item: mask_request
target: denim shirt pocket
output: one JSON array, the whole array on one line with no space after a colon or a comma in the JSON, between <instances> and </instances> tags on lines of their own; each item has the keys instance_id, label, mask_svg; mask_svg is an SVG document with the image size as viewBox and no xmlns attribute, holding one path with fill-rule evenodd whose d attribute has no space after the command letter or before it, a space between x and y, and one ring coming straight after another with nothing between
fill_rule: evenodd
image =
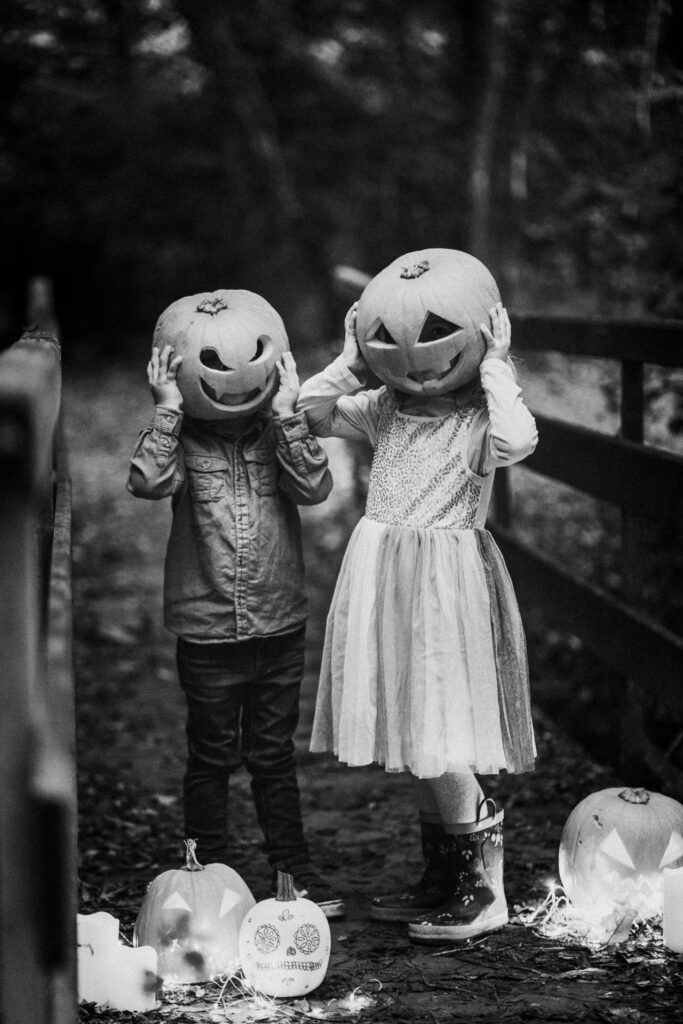
<instances>
[{"instance_id":1,"label":"denim shirt pocket","mask_svg":"<svg viewBox=\"0 0 683 1024\"><path fill-rule=\"evenodd\" d=\"M185 462L189 487L193 500L199 503L217 502L226 497L226 476L229 464L227 459L215 456L201 455L186 455Z\"/></svg>"},{"instance_id":2,"label":"denim shirt pocket","mask_svg":"<svg viewBox=\"0 0 683 1024\"><path fill-rule=\"evenodd\" d=\"M246 464L250 484L259 496L267 496L276 494L278 481L278 467L274 448L266 445L258 445L244 450L244 459Z\"/></svg>"}]
</instances>

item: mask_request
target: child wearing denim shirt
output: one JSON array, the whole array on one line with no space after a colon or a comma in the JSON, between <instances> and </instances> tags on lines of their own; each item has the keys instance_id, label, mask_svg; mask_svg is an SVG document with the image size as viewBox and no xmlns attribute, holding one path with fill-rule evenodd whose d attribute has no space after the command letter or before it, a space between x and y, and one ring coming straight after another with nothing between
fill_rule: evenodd
<instances>
[{"instance_id":1,"label":"child wearing denim shirt","mask_svg":"<svg viewBox=\"0 0 683 1024\"><path fill-rule=\"evenodd\" d=\"M183 785L185 833L197 839L198 859L228 863L228 785L231 774L244 763L251 776L251 788L271 870L292 873L298 893L318 902L328 917L342 916L344 906L311 863L303 828L294 752L300 686L303 677L306 604L300 523L297 506L321 503L333 486L325 453L309 432L304 415L293 411L300 385L282 321L266 301L250 292L226 290L179 299L160 316L147 373L156 408L152 424L141 432L131 460L128 489L139 498L172 498L173 516L165 563L164 618L166 627L177 636L177 667L187 702L187 762Z\"/></svg>"}]
</instances>

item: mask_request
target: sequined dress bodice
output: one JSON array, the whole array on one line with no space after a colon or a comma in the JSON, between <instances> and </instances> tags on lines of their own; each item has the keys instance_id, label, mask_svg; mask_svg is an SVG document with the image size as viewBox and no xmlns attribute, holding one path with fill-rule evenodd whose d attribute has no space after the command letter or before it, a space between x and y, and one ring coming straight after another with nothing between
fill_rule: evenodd
<instances>
[{"instance_id":1,"label":"sequined dress bodice","mask_svg":"<svg viewBox=\"0 0 683 1024\"><path fill-rule=\"evenodd\" d=\"M370 477L365 515L367 519L395 525L449 529L471 529L483 525L486 509L482 507L482 491L484 479L472 473L467 464L467 447L474 419L480 410L480 405L470 403L449 415L437 418L410 416L401 413L394 397L388 393L382 406L378 426L377 441Z\"/></svg>"}]
</instances>

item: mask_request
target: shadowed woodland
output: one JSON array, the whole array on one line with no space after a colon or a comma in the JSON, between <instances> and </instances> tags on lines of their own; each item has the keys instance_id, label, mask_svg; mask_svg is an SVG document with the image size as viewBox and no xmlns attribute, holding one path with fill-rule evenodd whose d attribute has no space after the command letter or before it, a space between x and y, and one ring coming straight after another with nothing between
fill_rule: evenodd
<instances>
[{"instance_id":1,"label":"shadowed woodland","mask_svg":"<svg viewBox=\"0 0 683 1024\"><path fill-rule=\"evenodd\" d=\"M129 451L153 409L144 374L154 320L180 295L223 287L259 291L283 314L303 379L321 368L340 350L343 314L356 293L351 268L372 275L400 253L430 245L466 249L489 264L513 313L682 319L683 5L680 0L422 0L421 4L391 0L5 0L0 18L2 250L0 254L0 345L12 344L26 321L26 280L40 274L52 280L62 347L65 421L74 494L73 572L79 817L79 911L114 913L128 938L149 879L182 859L180 783L185 755L182 696L176 680L172 639L161 626L161 578L170 511L163 503L136 502L124 489ZM662 949L658 927L636 929L625 943L594 948L541 935L524 924L557 879L557 845L568 812L589 792L620 783L645 784L683 800L683 719L652 701L645 711L650 729L668 756L672 774L659 779L645 765L619 763L619 714L625 680L560 623L535 614L527 619L540 763L534 775L484 781L506 809L506 884L513 913L511 927L457 951L416 949L399 925L368 924L367 901L419 869L419 844L407 780L372 768L352 771L307 751L325 616L346 541L361 511L369 456L357 446L326 442L336 485L329 502L303 515L311 615L299 747L305 819L317 860L348 900L348 919L333 925L333 955L320 1000L339 999L360 986L375 998L360 1021L675 1021L683 987L680 958ZM514 524L528 542L555 553L568 570L618 596L626 592L618 509L520 468L512 472ZM517 366L531 409L613 435L619 430L620 382L616 366L605 360L521 351ZM674 634L683 635L683 554L679 527L642 529L641 609ZM644 380L645 444L683 455L683 370L647 365ZM235 865L258 898L266 896L266 866L244 772L236 776L232 806ZM175 995L147 1016L81 1007L82 1021L232 1021L209 986ZM302 1005L286 1016L244 1016L245 1020L307 1019Z\"/></svg>"},{"instance_id":2,"label":"shadowed woodland","mask_svg":"<svg viewBox=\"0 0 683 1024\"><path fill-rule=\"evenodd\" d=\"M339 300L332 293L330 269L348 263L373 274L399 253L428 245L464 248L484 260L499 278L509 307L680 317L680 4L675 1L517 0L406 3L329 0L185 3L180 0L65 0L59 4L6 0L0 44L4 103L0 124L5 152L0 187L4 216L2 283L4 329L12 338L22 317L26 275L52 275L66 346L82 343L109 356L126 349L132 331L147 334L159 311L177 296L227 284L261 291L283 314L296 345L317 343L339 327Z\"/></svg>"}]
</instances>

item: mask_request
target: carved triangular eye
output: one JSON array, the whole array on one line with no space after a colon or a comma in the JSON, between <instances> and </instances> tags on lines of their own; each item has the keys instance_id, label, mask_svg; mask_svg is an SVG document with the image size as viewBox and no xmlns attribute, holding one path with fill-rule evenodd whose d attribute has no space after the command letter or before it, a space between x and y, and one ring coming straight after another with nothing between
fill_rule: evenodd
<instances>
[{"instance_id":1,"label":"carved triangular eye","mask_svg":"<svg viewBox=\"0 0 683 1024\"><path fill-rule=\"evenodd\" d=\"M218 916L221 918L227 915L240 901L240 897L238 894L226 887L223 894L221 905Z\"/></svg>"},{"instance_id":2,"label":"carved triangular eye","mask_svg":"<svg viewBox=\"0 0 683 1024\"><path fill-rule=\"evenodd\" d=\"M385 326L380 320L370 340L374 340L379 341L385 344L397 345L397 343Z\"/></svg>"},{"instance_id":3,"label":"carved triangular eye","mask_svg":"<svg viewBox=\"0 0 683 1024\"><path fill-rule=\"evenodd\" d=\"M453 334L461 330L461 326L451 322L433 313L429 313L426 318L417 343L423 343L435 341Z\"/></svg>"},{"instance_id":4,"label":"carved triangular eye","mask_svg":"<svg viewBox=\"0 0 683 1024\"><path fill-rule=\"evenodd\" d=\"M674 862L683 856L683 838L678 832L672 832L669 842L658 867L662 868Z\"/></svg>"},{"instance_id":5,"label":"carved triangular eye","mask_svg":"<svg viewBox=\"0 0 683 1024\"><path fill-rule=\"evenodd\" d=\"M167 898L162 907L162 909L177 909L186 911L189 913L193 913L192 909L181 895L177 891Z\"/></svg>"},{"instance_id":6,"label":"carved triangular eye","mask_svg":"<svg viewBox=\"0 0 683 1024\"><path fill-rule=\"evenodd\" d=\"M599 845L599 851L613 860L627 867L633 869L635 866L623 842L616 829L612 829L604 841Z\"/></svg>"}]
</instances>

